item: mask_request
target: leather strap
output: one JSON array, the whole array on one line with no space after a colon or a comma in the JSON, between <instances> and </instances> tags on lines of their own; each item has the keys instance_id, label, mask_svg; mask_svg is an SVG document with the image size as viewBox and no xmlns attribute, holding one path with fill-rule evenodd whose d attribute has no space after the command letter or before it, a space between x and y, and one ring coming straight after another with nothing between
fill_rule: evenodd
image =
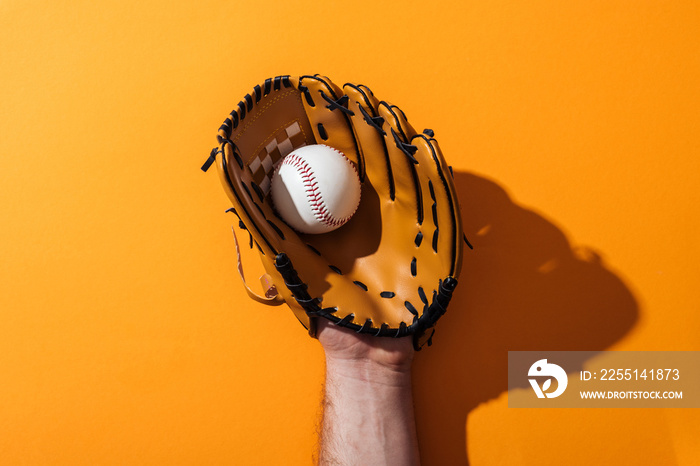
<instances>
[{"instance_id":1,"label":"leather strap","mask_svg":"<svg viewBox=\"0 0 700 466\"><path fill-rule=\"evenodd\" d=\"M265 274L260 277L261 283L265 291L265 296L261 296L254 292L247 283L244 274L239 245L235 231L235 230L232 226L232 230L236 252L238 272L244 285L248 295L253 299L258 302L269 305L278 305L284 303L284 300L276 288L269 274Z\"/></svg>"}]
</instances>

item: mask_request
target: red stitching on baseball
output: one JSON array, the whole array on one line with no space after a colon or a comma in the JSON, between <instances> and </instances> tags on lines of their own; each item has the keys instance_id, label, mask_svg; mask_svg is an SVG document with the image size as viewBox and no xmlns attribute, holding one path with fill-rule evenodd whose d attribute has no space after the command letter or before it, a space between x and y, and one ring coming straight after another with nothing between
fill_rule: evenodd
<instances>
[{"instance_id":1,"label":"red stitching on baseball","mask_svg":"<svg viewBox=\"0 0 700 466\"><path fill-rule=\"evenodd\" d=\"M309 199L314 215L318 221L332 227L338 226L343 224L349 220L356 211L345 217L339 218L334 217L328 209L319 190L320 190L311 167L299 156L295 153L291 153L284 158L277 168L276 173L280 170L281 166L287 164L291 165L298 170L301 174L307 197ZM359 179L359 175L355 166L342 152L329 146L323 145L333 150L342 156L352 168Z\"/></svg>"}]
</instances>

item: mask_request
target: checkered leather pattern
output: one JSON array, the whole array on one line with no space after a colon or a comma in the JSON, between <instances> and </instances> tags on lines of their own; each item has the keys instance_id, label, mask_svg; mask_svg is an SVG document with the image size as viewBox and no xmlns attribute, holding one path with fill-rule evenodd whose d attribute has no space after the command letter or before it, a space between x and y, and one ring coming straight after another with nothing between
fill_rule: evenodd
<instances>
[{"instance_id":1,"label":"checkered leather pattern","mask_svg":"<svg viewBox=\"0 0 700 466\"><path fill-rule=\"evenodd\" d=\"M249 162L249 167L253 175L254 182L262 189L263 193L267 196L270 190L271 182L271 177L276 167L282 159L295 149L306 145L305 137L298 122L295 121L291 124L274 135L271 139L255 157L252 161Z\"/></svg>"}]
</instances>

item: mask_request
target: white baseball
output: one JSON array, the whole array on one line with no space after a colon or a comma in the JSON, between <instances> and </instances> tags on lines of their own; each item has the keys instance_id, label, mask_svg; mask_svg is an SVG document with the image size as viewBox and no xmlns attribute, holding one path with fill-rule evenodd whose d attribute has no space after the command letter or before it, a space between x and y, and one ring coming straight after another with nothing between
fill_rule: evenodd
<instances>
[{"instance_id":1,"label":"white baseball","mask_svg":"<svg viewBox=\"0 0 700 466\"><path fill-rule=\"evenodd\" d=\"M271 180L271 193L273 203L278 213L288 225L299 232L316 234L330 232L345 224L352 216L360 205L361 185L355 165L342 152L325 145L309 145L298 148L287 155L278 165Z\"/></svg>"}]
</instances>

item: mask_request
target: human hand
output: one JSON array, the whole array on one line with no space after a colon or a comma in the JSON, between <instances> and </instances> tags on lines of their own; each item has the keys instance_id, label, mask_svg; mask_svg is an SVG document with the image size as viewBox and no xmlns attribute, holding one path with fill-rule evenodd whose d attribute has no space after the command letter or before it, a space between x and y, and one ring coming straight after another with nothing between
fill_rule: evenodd
<instances>
[{"instance_id":1,"label":"human hand","mask_svg":"<svg viewBox=\"0 0 700 466\"><path fill-rule=\"evenodd\" d=\"M375 337L365 334L359 334L351 330L337 326L325 319L318 319L317 336L325 351L327 362L334 365L353 366L371 366L380 369L387 369L393 372L409 372L414 353L412 337L393 338L389 337Z\"/></svg>"}]
</instances>

